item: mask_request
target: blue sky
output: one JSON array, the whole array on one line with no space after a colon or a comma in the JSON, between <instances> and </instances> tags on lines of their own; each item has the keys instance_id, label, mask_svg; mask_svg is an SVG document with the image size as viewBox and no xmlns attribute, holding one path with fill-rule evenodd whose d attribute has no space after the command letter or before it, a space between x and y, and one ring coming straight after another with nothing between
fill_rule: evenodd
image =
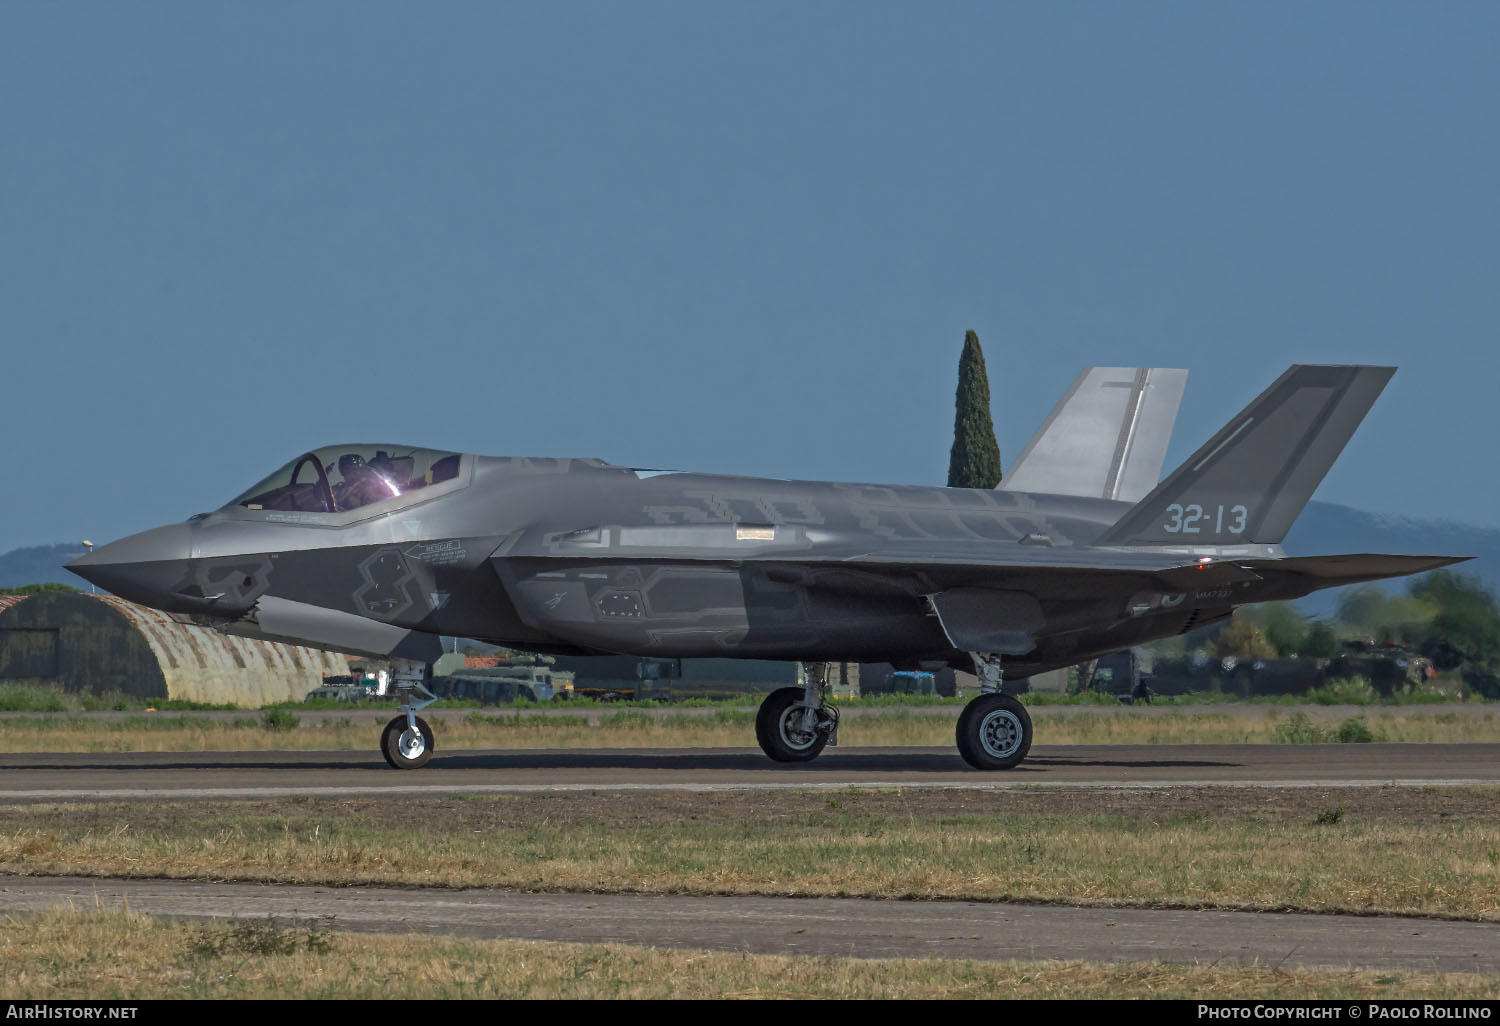
<instances>
[{"instance_id":1,"label":"blue sky","mask_svg":"<svg viewBox=\"0 0 1500 1026\"><path fill-rule=\"evenodd\" d=\"M1169 463L1190 451L1292 362L1385 362L1401 368L1317 496L1381 512L1500 524L1493 449L1500 315L1500 5L1475 3L534 3L17 3L0 4L0 332L9 464L0 496L0 549L87 537L97 542L216 506L303 450L336 441L390 440L499 455L589 455L631 465L788 477L942 484L951 440L956 367L965 328L979 331L990 368L997 433L1007 463L1085 364L1182 366L1191 373Z\"/></svg>"}]
</instances>

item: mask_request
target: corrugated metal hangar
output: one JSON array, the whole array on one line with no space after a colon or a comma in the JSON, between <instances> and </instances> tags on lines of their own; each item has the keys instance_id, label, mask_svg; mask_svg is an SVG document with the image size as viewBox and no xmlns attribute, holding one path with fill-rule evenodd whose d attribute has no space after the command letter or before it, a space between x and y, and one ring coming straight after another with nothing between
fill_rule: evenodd
<instances>
[{"instance_id":1,"label":"corrugated metal hangar","mask_svg":"<svg viewBox=\"0 0 1500 1026\"><path fill-rule=\"evenodd\" d=\"M180 624L160 612L111 596L70 593L45 593L28 596L0 596L0 684L60 685L66 692L119 693L146 698L167 698L256 706L270 702L303 699L310 690L320 685L324 674L341 675L349 672L344 656L317 650L223 635L209 629Z\"/></svg>"}]
</instances>

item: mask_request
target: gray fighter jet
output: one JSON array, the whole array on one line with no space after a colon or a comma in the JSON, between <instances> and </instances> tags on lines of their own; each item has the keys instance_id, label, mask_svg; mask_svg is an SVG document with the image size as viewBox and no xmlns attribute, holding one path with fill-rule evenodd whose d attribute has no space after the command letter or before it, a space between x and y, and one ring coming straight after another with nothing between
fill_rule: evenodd
<instances>
[{"instance_id":1,"label":"gray fighter jet","mask_svg":"<svg viewBox=\"0 0 1500 1026\"><path fill-rule=\"evenodd\" d=\"M957 741L962 758L979 769L1013 768L1027 755L1033 735L1029 716L1004 683L1222 620L1241 604L1300 597L1321 588L1421 572L1464 557L1385 555L1285 556L1279 543L1390 377L1394 367L1293 366L1167 478L1155 485L1182 386L1182 371L1087 370L1029 446L1001 490L985 490L793 481L640 470L589 459L495 458L391 445L337 445L305 453L220 509L99 547L68 568L115 594L225 632L393 658L402 706L382 735L381 752L397 769L422 766L435 750L432 731L416 713L433 699L425 685L445 634L546 653L775 659L803 663L805 683L770 693L756 717L759 745L775 761L808 761L837 739L838 712L825 698L828 661L851 660L973 668L983 689L958 718Z\"/></svg>"}]
</instances>

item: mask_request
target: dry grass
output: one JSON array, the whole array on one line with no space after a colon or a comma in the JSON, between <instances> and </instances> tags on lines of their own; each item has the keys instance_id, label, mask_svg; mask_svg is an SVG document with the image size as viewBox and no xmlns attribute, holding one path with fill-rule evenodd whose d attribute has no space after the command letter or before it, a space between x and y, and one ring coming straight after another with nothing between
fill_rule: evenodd
<instances>
[{"instance_id":1,"label":"dry grass","mask_svg":"<svg viewBox=\"0 0 1500 1026\"><path fill-rule=\"evenodd\" d=\"M1325 732L1334 732L1350 720L1367 728L1372 741L1425 743L1500 742L1500 711L1489 706L1443 707L1395 707L1361 711L1313 706L1251 706L1223 712L1091 712L1032 710L1038 744L1080 744L1279 743L1296 734L1294 727L1303 721Z\"/></svg>"},{"instance_id":2,"label":"dry grass","mask_svg":"<svg viewBox=\"0 0 1500 1026\"><path fill-rule=\"evenodd\" d=\"M1051 794L1044 791L925 793L891 792L820 794L490 797L415 803L398 799L299 799L239 804L189 803L0 807L0 871L19 874L182 878L659 893L673 892L1020 900L1100 905L1269 909L1434 915L1500 922L1500 789L1444 790L1450 801L1421 792L1402 793L1397 802L1426 800L1442 812L1388 815L1380 789L1327 796L1265 789L1223 789L1232 796L1185 803L1180 795Z\"/></svg>"},{"instance_id":3,"label":"dry grass","mask_svg":"<svg viewBox=\"0 0 1500 1026\"><path fill-rule=\"evenodd\" d=\"M1112 965L1077 962L990 963L958 960L866 960L758 955L640 947L319 932L302 926L269 926L257 921L195 926L123 912L61 910L0 920L0 991L18 1000L194 998L362 999L741 998L946 998L1411 999L1415 998L1494 999L1500 996L1500 977L1387 971L1196 967L1149 964Z\"/></svg>"},{"instance_id":4,"label":"dry grass","mask_svg":"<svg viewBox=\"0 0 1500 1026\"><path fill-rule=\"evenodd\" d=\"M268 729L264 716L250 715L228 719L164 712L103 721L63 715L0 719L0 753L67 752L282 750L372 750L379 727L366 720L334 717L323 723L305 719L290 729ZM656 718L636 709L607 712L594 724L582 715L534 716L511 713L445 712L428 715L443 750L560 748L739 747L753 744L753 710L717 710L707 716L679 713ZM1247 706L1221 712L1114 709L1101 711L1040 707L1033 710L1038 744L1270 743L1285 739L1288 725L1302 717L1315 726L1332 729L1351 717L1348 710L1303 707ZM1500 710L1487 706L1430 707L1416 706L1357 712L1352 718L1365 726L1373 740L1400 742L1500 742ZM843 746L951 745L958 708L938 711L868 709L847 718L839 730Z\"/></svg>"}]
</instances>

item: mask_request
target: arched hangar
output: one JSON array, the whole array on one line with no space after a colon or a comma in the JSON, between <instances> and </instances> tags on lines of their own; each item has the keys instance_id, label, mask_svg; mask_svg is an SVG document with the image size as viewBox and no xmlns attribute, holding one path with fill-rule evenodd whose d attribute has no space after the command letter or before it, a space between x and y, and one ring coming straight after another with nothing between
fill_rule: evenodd
<instances>
[{"instance_id":1,"label":"arched hangar","mask_svg":"<svg viewBox=\"0 0 1500 1026\"><path fill-rule=\"evenodd\" d=\"M0 596L0 685L22 683L60 686L66 692L121 693L142 698L166 698L255 706L275 701L300 700L321 683L323 675L342 675L348 672L344 656L319 650L219 634L211 629L180 624L164 614L113 596L50 592L27 596Z\"/></svg>"}]
</instances>

